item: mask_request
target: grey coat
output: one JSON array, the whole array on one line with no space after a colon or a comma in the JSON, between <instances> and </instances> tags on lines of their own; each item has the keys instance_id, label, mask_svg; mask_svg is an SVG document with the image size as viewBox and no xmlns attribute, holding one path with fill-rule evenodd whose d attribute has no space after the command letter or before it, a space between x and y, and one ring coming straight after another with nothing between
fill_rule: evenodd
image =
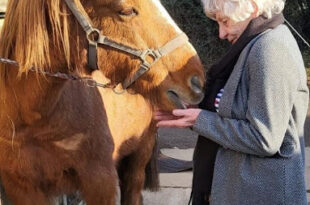
<instances>
[{"instance_id":1,"label":"grey coat","mask_svg":"<svg viewBox=\"0 0 310 205\"><path fill-rule=\"evenodd\" d=\"M211 205L307 205L305 181L305 170L303 126L306 116L309 96L306 81L305 69L299 48L294 38L286 26L280 25L274 29L266 32L252 40L242 52L229 79L224 88L224 92L219 105L219 112L215 113L204 110L200 114L193 128L197 132L221 145L218 151L215 164L211 195Z\"/></svg>"}]
</instances>

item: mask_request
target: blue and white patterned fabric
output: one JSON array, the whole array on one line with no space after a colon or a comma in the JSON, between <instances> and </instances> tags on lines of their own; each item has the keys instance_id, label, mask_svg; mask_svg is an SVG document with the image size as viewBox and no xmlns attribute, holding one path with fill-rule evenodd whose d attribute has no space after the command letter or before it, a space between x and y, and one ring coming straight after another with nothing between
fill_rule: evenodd
<instances>
[{"instance_id":1,"label":"blue and white patterned fabric","mask_svg":"<svg viewBox=\"0 0 310 205\"><path fill-rule=\"evenodd\" d=\"M217 113L219 108L219 103L224 91L224 89L221 89L217 95L215 99L214 105L216 110Z\"/></svg>"}]
</instances>

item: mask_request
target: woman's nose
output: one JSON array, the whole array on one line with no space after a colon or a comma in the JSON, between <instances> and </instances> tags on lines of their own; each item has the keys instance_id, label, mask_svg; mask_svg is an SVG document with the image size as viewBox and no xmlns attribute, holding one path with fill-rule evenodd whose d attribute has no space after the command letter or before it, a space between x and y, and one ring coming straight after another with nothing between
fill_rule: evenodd
<instances>
[{"instance_id":1,"label":"woman's nose","mask_svg":"<svg viewBox=\"0 0 310 205\"><path fill-rule=\"evenodd\" d=\"M227 34L228 34L226 30L225 31L225 27L224 29L220 24L219 29L219 38L223 40L227 39Z\"/></svg>"}]
</instances>

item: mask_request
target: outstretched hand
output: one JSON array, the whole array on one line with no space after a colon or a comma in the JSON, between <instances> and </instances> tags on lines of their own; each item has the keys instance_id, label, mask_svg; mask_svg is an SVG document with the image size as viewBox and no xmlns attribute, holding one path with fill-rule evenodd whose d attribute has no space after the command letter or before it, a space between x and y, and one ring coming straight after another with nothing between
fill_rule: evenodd
<instances>
[{"instance_id":1,"label":"outstretched hand","mask_svg":"<svg viewBox=\"0 0 310 205\"><path fill-rule=\"evenodd\" d=\"M160 127L170 127L183 128L190 127L194 125L198 117L198 116L202 110L194 108L189 108L191 109L176 109L171 112L163 111L159 110L155 112L155 114L154 119L158 121L157 125L155 126Z\"/></svg>"}]
</instances>

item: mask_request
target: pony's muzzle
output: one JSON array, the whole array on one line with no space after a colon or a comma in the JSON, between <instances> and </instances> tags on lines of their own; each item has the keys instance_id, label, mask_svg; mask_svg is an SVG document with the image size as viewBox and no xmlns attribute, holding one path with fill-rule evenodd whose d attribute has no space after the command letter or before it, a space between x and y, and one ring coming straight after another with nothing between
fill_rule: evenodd
<instances>
[{"instance_id":1,"label":"pony's muzzle","mask_svg":"<svg viewBox=\"0 0 310 205\"><path fill-rule=\"evenodd\" d=\"M203 87L199 80L198 76L193 76L190 81L190 86L193 92L198 95L202 95L203 93Z\"/></svg>"}]
</instances>

